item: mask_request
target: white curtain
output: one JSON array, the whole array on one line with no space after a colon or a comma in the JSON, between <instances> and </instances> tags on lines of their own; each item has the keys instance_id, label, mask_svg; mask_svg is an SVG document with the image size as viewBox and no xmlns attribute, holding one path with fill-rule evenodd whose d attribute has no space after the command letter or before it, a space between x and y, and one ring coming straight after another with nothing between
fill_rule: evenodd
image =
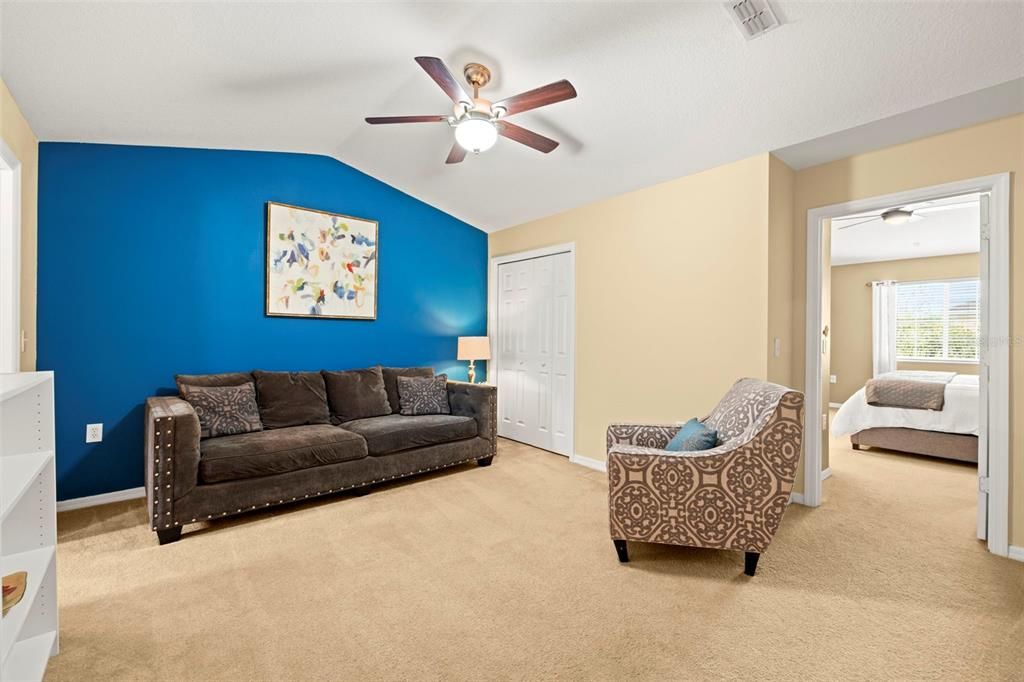
<instances>
[{"instance_id":1,"label":"white curtain","mask_svg":"<svg viewBox=\"0 0 1024 682\"><path fill-rule=\"evenodd\" d=\"M872 339L873 361L873 374L876 378L881 374L896 370L896 283L891 281L872 282Z\"/></svg>"}]
</instances>

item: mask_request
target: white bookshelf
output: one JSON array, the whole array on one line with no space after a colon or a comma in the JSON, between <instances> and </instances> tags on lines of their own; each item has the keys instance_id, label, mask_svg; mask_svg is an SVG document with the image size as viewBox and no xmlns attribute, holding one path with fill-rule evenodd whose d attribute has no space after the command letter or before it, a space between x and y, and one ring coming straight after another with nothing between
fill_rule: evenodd
<instances>
[{"instance_id":1,"label":"white bookshelf","mask_svg":"<svg viewBox=\"0 0 1024 682\"><path fill-rule=\"evenodd\" d=\"M54 439L53 372L0 374L0 576L19 571L28 571L27 585L23 598L0 621L0 682L37 682L43 678L49 657L56 654L59 646L56 571L56 513Z\"/></svg>"}]
</instances>

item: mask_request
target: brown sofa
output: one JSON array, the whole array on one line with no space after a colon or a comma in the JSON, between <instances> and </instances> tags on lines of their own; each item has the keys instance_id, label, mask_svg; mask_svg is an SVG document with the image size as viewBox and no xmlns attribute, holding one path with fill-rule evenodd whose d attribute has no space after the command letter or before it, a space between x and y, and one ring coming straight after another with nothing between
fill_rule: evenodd
<instances>
[{"instance_id":1,"label":"brown sofa","mask_svg":"<svg viewBox=\"0 0 1024 682\"><path fill-rule=\"evenodd\" d=\"M667 451L665 447L680 428L680 424L612 424L607 429L607 457L611 537L621 563L629 562L627 541L636 541L744 551L746 574L753 577L760 554L768 548L789 503L800 454L803 431L803 394L783 386L754 379L738 380L703 422L718 432L719 445L709 450L689 452Z\"/></svg>"},{"instance_id":2,"label":"brown sofa","mask_svg":"<svg viewBox=\"0 0 1024 682\"><path fill-rule=\"evenodd\" d=\"M269 426L282 416L279 404L275 412L259 400L264 430L216 437L201 437L199 419L193 405L180 397L150 397L145 402L145 457L147 500L152 529L156 531L161 545L179 539L185 524L215 519L271 506L342 491L364 488L382 482L474 461L487 467L496 453L496 388L453 381L446 383L451 414L400 415L395 376L433 374L431 369L382 368L387 389L387 402L392 413L374 417L290 426ZM260 372L176 377L179 383L209 386L236 386L259 379Z\"/></svg>"}]
</instances>

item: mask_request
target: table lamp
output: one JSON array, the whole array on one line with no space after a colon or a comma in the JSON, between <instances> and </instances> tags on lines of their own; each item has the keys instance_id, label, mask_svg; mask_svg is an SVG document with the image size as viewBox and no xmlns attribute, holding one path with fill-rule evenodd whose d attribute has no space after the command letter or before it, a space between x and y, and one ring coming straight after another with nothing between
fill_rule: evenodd
<instances>
[{"instance_id":1,"label":"table lamp","mask_svg":"<svg viewBox=\"0 0 1024 682\"><path fill-rule=\"evenodd\" d=\"M475 369L474 364L475 360L490 360L490 350L488 337L485 336L481 337L458 337L457 360L469 360L468 373L468 381L475 384Z\"/></svg>"}]
</instances>

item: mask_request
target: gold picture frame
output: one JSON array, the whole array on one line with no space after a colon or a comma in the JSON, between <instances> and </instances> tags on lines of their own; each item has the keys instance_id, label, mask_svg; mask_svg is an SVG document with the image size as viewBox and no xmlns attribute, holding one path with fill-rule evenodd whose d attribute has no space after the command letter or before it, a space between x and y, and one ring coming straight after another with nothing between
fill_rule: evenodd
<instances>
[{"instance_id":1,"label":"gold picture frame","mask_svg":"<svg viewBox=\"0 0 1024 682\"><path fill-rule=\"evenodd\" d=\"M377 315L379 257L379 223L374 220L276 202L267 201L265 217L266 234L265 247L265 315L272 317L293 317L319 319L375 320Z\"/></svg>"}]
</instances>

